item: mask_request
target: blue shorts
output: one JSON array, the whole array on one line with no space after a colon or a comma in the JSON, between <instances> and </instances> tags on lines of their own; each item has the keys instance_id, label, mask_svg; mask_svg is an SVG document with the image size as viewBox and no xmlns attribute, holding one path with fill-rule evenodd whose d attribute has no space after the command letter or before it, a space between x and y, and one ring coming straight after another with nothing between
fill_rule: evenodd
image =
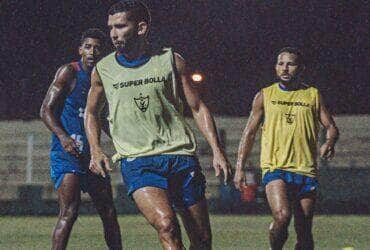
<instances>
[{"instance_id":1,"label":"blue shorts","mask_svg":"<svg viewBox=\"0 0 370 250\"><path fill-rule=\"evenodd\" d=\"M155 156L151 156L134 158L125 158L121 160L121 169L123 178L128 191L128 195L131 196L134 191L143 187L157 187L168 191L170 200L176 208L187 208L199 202L205 198L205 186L206 182L197 158L195 156L175 155L159 155Z\"/></svg>"},{"instance_id":2,"label":"blue shorts","mask_svg":"<svg viewBox=\"0 0 370 250\"><path fill-rule=\"evenodd\" d=\"M88 169L90 158L86 157L85 159L77 160L73 157L63 152L52 151L50 154L50 177L54 184L54 188L57 190L60 186L66 173L70 173L77 174L80 178L80 185L82 191L87 192L87 180L86 176Z\"/></svg>"},{"instance_id":3,"label":"blue shorts","mask_svg":"<svg viewBox=\"0 0 370 250\"><path fill-rule=\"evenodd\" d=\"M267 172L264 176L262 182L265 187L269 182L280 179L286 183L288 187L288 192L292 194L297 198L301 198L309 194L315 194L318 188L318 182L317 178L313 177L309 177L304 175L278 169L277 169L272 172Z\"/></svg>"}]
</instances>

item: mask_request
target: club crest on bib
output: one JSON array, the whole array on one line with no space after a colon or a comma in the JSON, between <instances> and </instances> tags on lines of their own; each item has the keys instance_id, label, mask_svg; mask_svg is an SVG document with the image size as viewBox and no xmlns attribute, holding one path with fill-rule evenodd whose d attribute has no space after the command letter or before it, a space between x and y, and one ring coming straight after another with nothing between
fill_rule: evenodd
<instances>
[{"instance_id":1,"label":"club crest on bib","mask_svg":"<svg viewBox=\"0 0 370 250\"><path fill-rule=\"evenodd\" d=\"M148 95L144 97L143 96L141 92L140 95L140 96L136 98L134 98L135 103L138 108L143 112L147 112L146 111L149 105L149 95Z\"/></svg>"},{"instance_id":2,"label":"club crest on bib","mask_svg":"<svg viewBox=\"0 0 370 250\"><path fill-rule=\"evenodd\" d=\"M286 113L285 115L286 117L286 121L288 124L292 124L293 123L295 119L294 120L295 116L295 115L290 113Z\"/></svg>"}]
</instances>

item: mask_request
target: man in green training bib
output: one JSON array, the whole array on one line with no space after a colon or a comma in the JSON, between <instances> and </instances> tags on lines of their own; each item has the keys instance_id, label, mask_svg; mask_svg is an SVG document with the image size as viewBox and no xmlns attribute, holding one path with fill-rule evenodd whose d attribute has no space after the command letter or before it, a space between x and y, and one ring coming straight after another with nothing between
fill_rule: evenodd
<instances>
[{"instance_id":1,"label":"man in green training bib","mask_svg":"<svg viewBox=\"0 0 370 250\"><path fill-rule=\"evenodd\" d=\"M159 238L164 249L183 249L180 230L174 208L180 213L190 240L190 249L211 249L211 232L208 211L205 198L205 179L196 156L196 144L194 136L182 113L182 102L179 95L181 88L193 114L196 124L212 148L213 156L213 165L217 176L223 171L225 182L231 177L231 167L219 144L213 118L196 89L192 86L187 65L182 57L170 49L153 50L146 40L150 25L150 12L141 1L127 0L118 2L110 8L108 22L111 38L116 50L98 62L91 75L91 88L88 96L85 125L88 138L90 144L92 161L90 165L90 170L105 177L106 172L111 170L108 157L104 154L100 144L100 134L99 113L103 106L105 99L108 100L110 131L116 151L112 161L120 161L122 174L129 194L150 224L157 230Z\"/></svg>"}]
</instances>

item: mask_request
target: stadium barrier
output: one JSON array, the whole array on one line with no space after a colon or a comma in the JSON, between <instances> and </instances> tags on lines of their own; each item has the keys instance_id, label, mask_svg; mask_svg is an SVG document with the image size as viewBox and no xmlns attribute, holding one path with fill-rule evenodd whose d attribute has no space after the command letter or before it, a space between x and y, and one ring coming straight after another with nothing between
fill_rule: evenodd
<instances>
[{"instance_id":1,"label":"stadium barrier","mask_svg":"<svg viewBox=\"0 0 370 250\"><path fill-rule=\"evenodd\" d=\"M41 122L37 121L0 121L0 135L2 139L0 143L0 214L57 214L56 193L50 183L49 175L48 157L50 133ZM317 209L319 213L369 213L370 195L368 188L370 183L369 174L370 169L368 148L370 137L363 131L369 131L369 116L346 116L336 117L336 121L341 132L341 137L336 148L336 157L330 162L320 161L320 184ZM211 211L215 213L264 213L269 212L261 188L257 189L257 196L255 201L249 202L241 202L240 194L231 187L223 187L218 179L214 177L214 172L211 166L212 158L210 149L198 131L194 129L198 142L198 148L197 153L207 179L207 198L210 204ZM247 118L216 117L216 123L219 129L220 139L233 166L236 161L236 154L240 137L246 122ZM115 200L119 213L133 213L137 212L131 200L125 194L120 172L117 168L111 175ZM249 161L254 165L258 165L259 159L259 133ZM95 211L87 195L82 195L83 202L81 210L82 213L90 213ZM108 153L113 152L113 147L108 138L103 138L104 147ZM194 121L189 119L189 124L195 128ZM259 173L255 179L260 180ZM324 131L320 133L322 139Z\"/></svg>"},{"instance_id":2,"label":"stadium barrier","mask_svg":"<svg viewBox=\"0 0 370 250\"><path fill-rule=\"evenodd\" d=\"M319 183L319 189L316 210L318 214L370 214L370 205L369 207L370 195L368 189L370 185L370 169L360 169L326 168L320 170ZM263 188L259 185L255 199L247 203L241 199L241 193L231 185L224 186L217 183L209 183L207 187L207 197L211 213L234 214L262 214L269 213L269 209L266 200ZM10 200L0 200L0 215L56 215L58 211L57 199L47 199L43 198L43 192L49 192L53 189L48 185L26 184L17 186L17 198ZM130 197L127 196L125 184L118 184L113 187L115 205L119 214L128 214L139 213ZM80 212L84 214L96 213L92 203L85 193L83 197Z\"/></svg>"}]
</instances>

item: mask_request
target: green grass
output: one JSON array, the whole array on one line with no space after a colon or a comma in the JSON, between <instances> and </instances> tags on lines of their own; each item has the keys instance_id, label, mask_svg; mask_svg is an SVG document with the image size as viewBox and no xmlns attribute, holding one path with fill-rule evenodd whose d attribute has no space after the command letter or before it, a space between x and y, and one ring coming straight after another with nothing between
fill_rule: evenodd
<instances>
[{"instance_id":1,"label":"green grass","mask_svg":"<svg viewBox=\"0 0 370 250\"><path fill-rule=\"evenodd\" d=\"M213 234L213 243L214 249L268 249L267 230L270 220L270 216L221 216L213 215L211 219ZM314 236L316 245L316 249L341 249L344 247L354 247L354 249L370 249L370 216L316 216L314 220ZM51 231L56 221L56 217L0 217L0 249L50 249L50 241ZM119 221L121 228L123 238L123 242L125 249L161 249L155 232L141 216L120 216ZM97 216L80 216L75 225L69 242L68 249L106 249L103 237L101 221ZM290 230L290 235L285 249L294 249L295 234L291 223ZM184 242L187 247L189 242L184 234Z\"/></svg>"}]
</instances>

